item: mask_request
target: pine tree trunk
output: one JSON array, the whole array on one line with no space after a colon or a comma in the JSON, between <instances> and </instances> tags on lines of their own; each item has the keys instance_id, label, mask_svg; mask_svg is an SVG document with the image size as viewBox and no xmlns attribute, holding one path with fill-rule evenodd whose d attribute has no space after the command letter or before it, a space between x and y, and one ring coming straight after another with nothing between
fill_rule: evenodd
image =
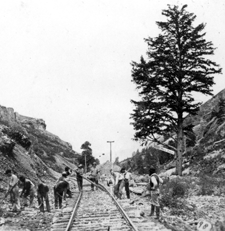
<instances>
[{"instance_id":1,"label":"pine tree trunk","mask_svg":"<svg viewBox=\"0 0 225 231\"><path fill-rule=\"evenodd\" d=\"M183 132L182 123L179 123L178 127L177 142L177 157L176 162L177 160L176 165L176 171L179 176L182 176L182 167L183 157L182 159L183 151Z\"/></svg>"}]
</instances>

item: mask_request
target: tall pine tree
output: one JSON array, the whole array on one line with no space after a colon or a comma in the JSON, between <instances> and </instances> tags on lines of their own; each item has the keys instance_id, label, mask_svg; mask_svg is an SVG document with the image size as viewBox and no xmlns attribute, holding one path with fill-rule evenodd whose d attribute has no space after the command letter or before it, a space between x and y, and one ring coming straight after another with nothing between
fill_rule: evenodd
<instances>
[{"instance_id":1,"label":"tall pine tree","mask_svg":"<svg viewBox=\"0 0 225 231\"><path fill-rule=\"evenodd\" d=\"M161 11L167 20L163 22L156 22L161 32L157 37L144 39L148 46L147 55L146 60L141 56L140 63L132 62L132 81L136 84L141 100L139 101L131 100L135 107L131 116L133 120L132 124L135 130L134 138L143 142L154 140L161 136L172 132L177 134L177 146L176 150L177 168L177 172L180 176L182 173L183 138L184 132L183 122L185 113L192 114L196 113L200 105L194 101L193 93L198 92L207 95L212 95L213 75L223 72L218 64L208 58L209 56L214 54L215 49L212 43L205 40L205 24L202 23L196 26L192 25L197 17L193 14L186 11L187 5L181 7L168 5L168 9Z\"/></svg>"}]
</instances>

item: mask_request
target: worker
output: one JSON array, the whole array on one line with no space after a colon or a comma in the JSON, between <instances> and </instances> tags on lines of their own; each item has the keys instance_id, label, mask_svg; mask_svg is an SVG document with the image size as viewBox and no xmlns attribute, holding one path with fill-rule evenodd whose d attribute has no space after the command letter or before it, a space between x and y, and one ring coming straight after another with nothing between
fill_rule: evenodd
<instances>
[{"instance_id":1,"label":"worker","mask_svg":"<svg viewBox=\"0 0 225 231\"><path fill-rule=\"evenodd\" d=\"M65 172L63 172L59 178L57 180L55 184L57 185L60 181L65 181L67 177L67 173Z\"/></svg>"},{"instance_id":2,"label":"worker","mask_svg":"<svg viewBox=\"0 0 225 231\"><path fill-rule=\"evenodd\" d=\"M24 176L20 176L19 178L20 182L22 182L23 187L22 191L20 195L20 197L23 197L24 201L24 206L28 206L28 204L27 199L29 195L29 198L30 206L32 206L35 194L35 185L30 180L25 178Z\"/></svg>"},{"instance_id":3,"label":"worker","mask_svg":"<svg viewBox=\"0 0 225 231\"><path fill-rule=\"evenodd\" d=\"M94 162L91 169L91 173L89 179L96 184L98 184L99 175L99 171L96 166L96 162ZM91 184L91 188L94 192L94 184ZM97 186L96 189L97 190L98 190Z\"/></svg>"},{"instance_id":4,"label":"worker","mask_svg":"<svg viewBox=\"0 0 225 231\"><path fill-rule=\"evenodd\" d=\"M82 191L83 187L83 176L82 176L84 172L83 165L81 164L77 167L79 168L75 170L76 173L77 183L79 191Z\"/></svg>"},{"instance_id":5,"label":"worker","mask_svg":"<svg viewBox=\"0 0 225 231\"><path fill-rule=\"evenodd\" d=\"M46 208L47 212L50 212L49 195L48 196L49 188L46 184L42 183L39 183L38 186L37 191L38 203L40 211L42 212L46 211L44 209L44 202L45 200Z\"/></svg>"},{"instance_id":6,"label":"worker","mask_svg":"<svg viewBox=\"0 0 225 231\"><path fill-rule=\"evenodd\" d=\"M8 186L6 196L5 196L6 198L9 193L10 197L10 201L12 205L12 210L13 212L17 212L20 211L21 208L20 207L19 190L18 185L18 177L14 174L13 174L11 169L7 169L5 172L5 175L9 178L8 182Z\"/></svg>"},{"instance_id":7,"label":"worker","mask_svg":"<svg viewBox=\"0 0 225 231\"><path fill-rule=\"evenodd\" d=\"M69 183L68 179L66 178L69 176L68 172L63 172L62 174L57 180L55 185L56 185L57 187L58 183L65 181ZM70 187L69 187L66 193L70 199L71 197L72 199L72 193L70 189Z\"/></svg>"},{"instance_id":8,"label":"worker","mask_svg":"<svg viewBox=\"0 0 225 231\"><path fill-rule=\"evenodd\" d=\"M155 209L156 211L156 219L159 219L160 213L160 202L159 204L160 191L159 187L160 183L163 183L163 181L156 173L156 169L153 167L152 166L149 170L149 176L150 176L149 180L151 196L150 205L151 203L151 212L149 216L153 216L154 214Z\"/></svg>"},{"instance_id":9,"label":"worker","mask_svg":"<svg viewBox=\"0 0 225 231\"><path fill-rule=\"evenodd\" d=\"M114 194L117 198L122 199L122 192L124 185L124 178L125 168L121 168L120 172L114 172L111 168L110 173L112 175L114 182Z\"/></svg>"},{"instance_id":10,"label":"worker","mask_svg":"<svg viewBox=\"0 0 225 231\"><path fill-rule=\"evenodd\" d=\"M65 167L65 171L67 175L68 176L72 174L72 170L67 166Z\"/></svg>"},{"instance_id":11,"label":"worker","mask_svg":"<svg viewBox=\"0 0 225 231\"><path fill-rule=\"evenodd\" d=\"M132 178L131 173L129 171L125 170L124 177L124 184L126 193L127 199L130 199L130 194L129 183Z\"/></svg>"},{"instance_id":12,"label":"worker","mask_svg":"<svg viewBox=\"0 0 225 231\"><path fill-rule=\"evenodd\" d=\"M66 181L62 181L58 183L54 188L54 193L55 203L55 207L56 209L60 208L61 210L62 206L62 202L63 198L64 200L66 199L66 195L67 191L69 188L69 183Z\"/></svg>"}]
</instances>

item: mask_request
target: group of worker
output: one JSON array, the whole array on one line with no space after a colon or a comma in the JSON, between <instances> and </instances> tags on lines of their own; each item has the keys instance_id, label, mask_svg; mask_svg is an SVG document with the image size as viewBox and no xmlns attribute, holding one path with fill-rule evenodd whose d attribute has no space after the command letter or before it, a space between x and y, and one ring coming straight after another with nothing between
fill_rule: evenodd
<instances>
[{"instance_id":1,"label":"group of worker","mask_svg":"<svg viewBox=\"0 0 225 231\"><path fill-rule=\"evenodd\" d=\"M33 183L28 179L27 180L24 176L20 176L19 178L13 173L11 169L7 169L9 170L6 170L5 174L9 179L8 184L8 188L7 192L5 196L6 198L9 194L10 196L10 201L12 204L12 211L19 211L21 206L20 205L20 197L23 197L24 201L24 205L26 206L28 202L27 201L28 194L30 197L30 205L32 206L33 201L35 192L35 187ZM23 188L20 194L19 190L19 186L21 186L21 184Z\"/></svg>"},{"instance_id":2,"label":"group of worker","mask_svg":"<svg viewBox=\"0 0 225 231\"><path fill-rule=\"evenodd\" d=\"M150 190L150 197L151 211L149 215L149 216L153 216L155 212L156 214L156 219L159 219L160 213L160 199L159 201L160 195L160 186L163 182L163 181L157 173L156 175L156 170L154 167L150 167L149 172L149 179L148 183L149 187L148 190ZM107 183L109 187L112 184L114 184L114 194L117 198L122 199L123 192L123 188L125 188L127 199L130 199L130 191L129 187L130 181L132 178L131 173L128 171L123 167L119 172L115 172L111 169L110 168L110 173L113 179L113 180L110 179Z\"/></svg>"},{"instance_id":3,"label":"group of worker","mask_svg":"<svg viewBox=\"0 0 225 231\"><path fill-rule=\"evenodd\" d=\"M28 206L28 196L29 198L29 205L32 206L35 195L35 186L33 182L29 179L23 176L18 177L13 173L11 169L7 169L5 173L9 179L8 184L8 190L5 197L9 194L10 196L10 201L12 205L12 211L20 211L21 207L20 202L20 197L22 197L24 202L24 206ZM119 172L115 172L110 168L111 179L107 183L108 186L113 185L114 190L114 194L117 198L122 199L123 192L123 188L125 188L126 194L127 199L130 199L130 192L129 185L132 178L131 173L123 167ZM56 182L53 188L54 194L54 198L55 208L62 208L62 201L68 194L68 197L72 197L72 195L68 178L71 174L72 177L72 170L68 167L66 167L65 170ZM162 179L156 174L156 170L154 168L150 168L149 173L150 178L149 179L151 198L150 202L151 204L151 211L150 216L153 216L155 210L157 218L159 218L160 209L159 198L160 193L159 188L160 183L162 183ZM37 196L39 208L41 212L45 212L44 205L44 201L46 205L46 211L50 213L49 192L49 186L44 183L39 183L37 189ZM94 188L98 189L98 183L100 176L100 172L97 168L94 162L87 177L87 178L93 182L91 185L91 189L94 190ZM82 164L80 164L77 169L74 170L76 176L78 188L79 192L83 190L83 186L84 170ZM23 188L22 189L20 194L19 187Z\"/></svg>"},{"instance_id":4,"label":"group of worker","mask_svg":"<svg viewBox=\"0 0 225 231\"><path fill-rule=\"evenodd\" d=\"M28 206L32 207L36 191L37 193L38 205L41 212L45 212L44 205L45 202L46 206L46 211L50 213L49 192L49 186L44 183L39 183L37 186L37 191L35 189L35 184L29 179L22 175L18 177L15 173L13 173L11 169L7 169L5 174L8 178L8 188L5 197L10 196L10 201L12 205L12 211L16 212L21 210L21 198L24 206ZM72 171L69 167L65 167L65 170L57 180L53 188L55 209L62 208L62 202L68 194L68 197L73 197L70 188L70 184L68 179L71 174L72 176ZM81 163L75 171L76 175L77 183L79 191L83 190L83 177L84 169ZM91 169L89 177L88 177L94 184L91 185L91 189L94 190L94 185L95 184L98 184L98 180L99 172L96 167L96 163L94 163ZM20 187L23 190L19 190Z\"/></svg>"},{"instance_id":5,"label":"group of worker","mask_svg":"<svg viewBox=\"0 0 225 231\"><path fill-rule=\"evenodd\" d=\"M111 179L107 184L110 186L112 183L114 186L114 194L117 198L122 199L123 192L123 188L125 188L127 199L130 199L130 191L129 187L130 181L132 178L131 173L128 171L127 171L123 166L119 172L115 172L111 169L110 168L110 173L112 177L112 181Z\"/></svg>"},{"instance_id":6,"label":"group of worker","mask_svg":"<svg viewBox=\"0 0 225 231\"><path fill-rule=\"evenodd\" d=\"M6 193L5 198L9 195L10 197L10 201L12 205L11 211L16 212L21 211L21 202L20 197L23 202L23 206L28 206L32 207L35 195L35 192L37 192L38 205L41 212L45 212L44 205L45 202L47 212L50 212L49 194L49 186L44 183L39 183L37 187L37 191L35 190L35 184L29 179L22 175L22 176L17 177L15 173L13 173L11 169L5 171L5 175L9 178L8 183L8 188ZM55 184L55 186L53 187L55 203L55 208L62 207L62 199L66 197L66 192L71 198L71 193L70 189L69 184L65 179L70 173L70 169L66 166L65 171ZM22 188L21 194L19 188ZM29 202L28 200L29 197Z\"/></svg>"}]
</instances>

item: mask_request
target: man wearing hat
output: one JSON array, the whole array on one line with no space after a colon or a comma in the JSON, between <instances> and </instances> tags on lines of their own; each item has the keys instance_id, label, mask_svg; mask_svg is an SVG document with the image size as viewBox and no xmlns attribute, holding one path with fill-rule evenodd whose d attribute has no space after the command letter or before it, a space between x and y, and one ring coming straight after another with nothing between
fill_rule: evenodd
<instances>
[{"instance_id":1,"label":"man wearing hat","mask_svg":"<svg viewBox=\"0 0 225 231\"><path fill-rule=\"evenodd\" d=\"M83 185L83 177L82 176L84 172L83 166L84 165L80 164L78 165L78 169L75 170L76 173L77 183L79 191L82 191Z\"/></svg>"},{"instance_id":2,"label":"man wearing hat","mask_svg":"<svg viewBox=\"0 0 225 231\"><path fill-rule=\"evenodd\" d=\"M163 183L163 181L156 173L156 169L154 167L150 167L149 171L149 175L150 177L149 182L151 189L151 198L150 202L151 206L151 212L149 216L153 216L154 212L155 208L156 210L156 218L159 219L160 213L160 203L159 199L160 195L160 190L159 185Z\"/></svg>"},{"instance_id":3,"label":"man wearing hat","mask_svg":"<svg viewBox=\"0 0 225 231\"><path fill-rule=\"evenodd\" d=\"M119 199L122 199L123 192L123 188L125 183L124 176L126 170L123 166L120 171L120 173L117 180L117 184L118 196Z\"/></svg>"},{"instance_id":4,"label":"man wearing hat","mask_svg":"<svg viewBox=\"0 0 225 231\"><path fill-rule=\"evenodd\" d=\"M68 179L67 181L67 176L68 176L67 172L63 172L62 174L58 179L55 184L54 189L55 191L55 189L61 182L65 182L65 181L69 184ZM67 194L71 199L72 197L72 193L70 189L70 185L69 185L67 191L66 195Z\"/></svg>"},{"instance_id":5,"label":"man wearing hat","mask_svg":"<svg viewBox=\"0 0 225 231\"><path fill-rule=\"evenodd\" d=\"M55 203L55 207L56 209L60 208L61 210L62 206L62 199L66 200L66 195L69 188L69 183L66 181L60 181L54 188L54 193Z\"/></svg>"},{"instance_id":6,"label":"man wearing hat","mask_svg":"<svg viewBox=\"0 0 225 231\"><path fill-rule=\"evenodd\" d=\"M130 199L130 194L129 183L132 178L131 173L127 170L125 170L124 177L124 184L126 193L127 199Z\"/></svg>"}]
</instances>

